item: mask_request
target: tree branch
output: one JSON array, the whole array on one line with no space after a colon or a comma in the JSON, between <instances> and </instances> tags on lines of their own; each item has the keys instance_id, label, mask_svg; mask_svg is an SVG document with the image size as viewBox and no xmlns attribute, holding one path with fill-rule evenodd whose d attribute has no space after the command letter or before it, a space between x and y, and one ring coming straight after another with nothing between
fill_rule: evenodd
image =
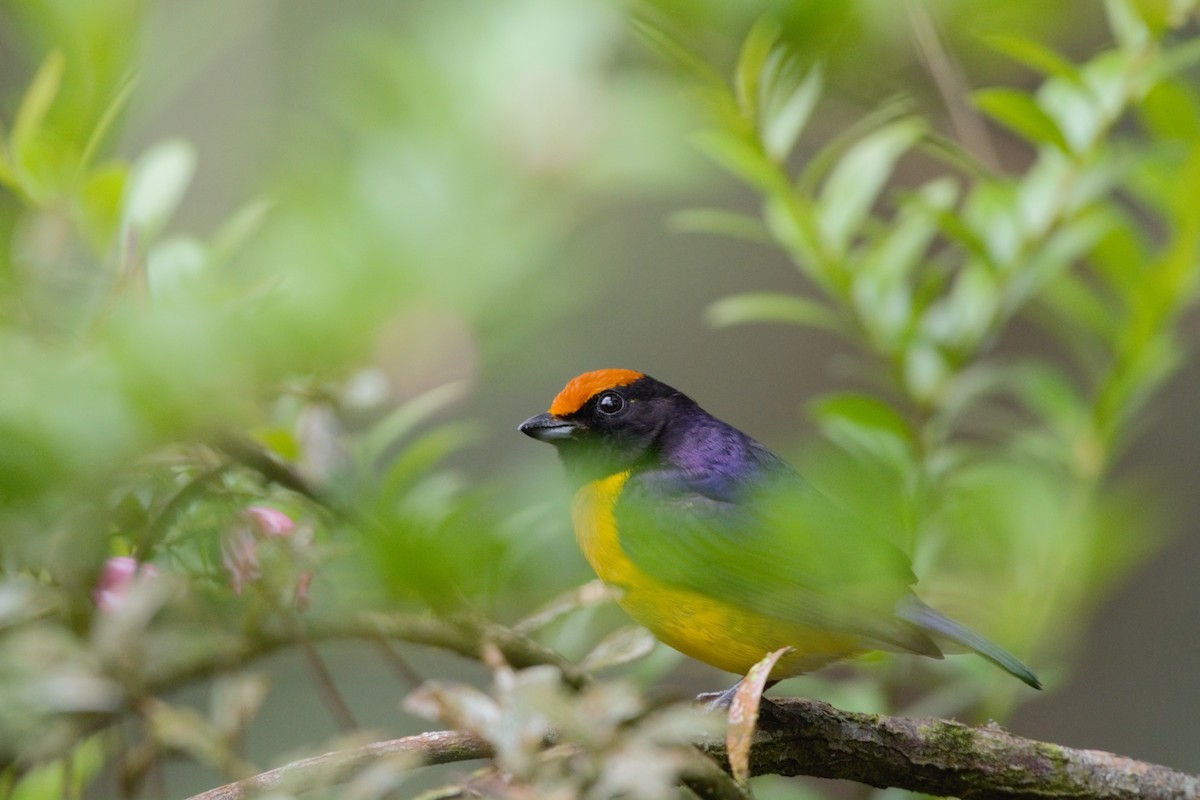
<instances>
[{"instance_id":1,"label":"tree branch","mask_svg":"<svg viewBox=\"0 0 1200 800\"><path fill-rule=\"evenodd\" d=\"M478 736L452 731L433 732L370 744L349 750L333 752L305 759L193 796L190 800L239 800L277 789L308 789L345 782L362 769L383 759L412 757L419 766L491 758L494 752L490 744Z\"/></svg>"},{"instance_id":2,"label":"tree branch","mask_svg":"<svg viewBox=\"0 0 1200 800\"><path fill-rule=\"evenodd\" d=\"M941 796L1043 800L1074 798L1093 800L1193 800L1200 797L1200 777L1101 751L1079 750L1018 737L993 724L976 728L938 718L907 718L846 712L819 701L796 698L777 700L771 731L759 731L751 755L752 774L802 775L851 780L877 787L895 787ZM347 781L358 771L381 759L409 754L417 764L436 764L493 757L493 747L475 735L443 730L313 757L198 795L189 800L235 800L285 785L293 789L309 789ZM682 779L703 797L734 798L743 796L735 783L720 773L695 766ZM728 767L723 741L701 742L699 748Z\"/></svg>"},{"instance_id":3,"label":"tree branch","mask_svg":"<svg viewBox=\"0 0 1200 800\"><path fill-rule=\"evenodd\" d=\"M753 774L804 775L852 780L877 787L897 787L933 795L967 798L998 797L1017 799L1087 798L1091 800L1177 800L1200 798L1200 778L1163 767L1100 751L1074 749L1015 736L993 723L977 728L938 718L909 718L845 712L819 701L797 698L772 701L780 708L771 731L759 732L750 758ZM702 749L724 762L724 743L711 742Z\"/></svg>"},{"instance_id":4,"label":"tree branch","mask_svg":"<svg viewBox=\"0 0 1200 800\"><path fill-rule=\"evenodd\" d=\"M332 752L300 760L193 796L187 800L241 800L279 789L305 791L346 782L363 769L381 760L399 758L411 758L415 767L492 758L495 752L490 743L475 735L453 731L439 731L373 743L347 750ZM695 762L687 765L681 777L682 781L704 800L747 800L747 796L726 773L710 760L697 754Z\"/></svg>"}]
</instances>

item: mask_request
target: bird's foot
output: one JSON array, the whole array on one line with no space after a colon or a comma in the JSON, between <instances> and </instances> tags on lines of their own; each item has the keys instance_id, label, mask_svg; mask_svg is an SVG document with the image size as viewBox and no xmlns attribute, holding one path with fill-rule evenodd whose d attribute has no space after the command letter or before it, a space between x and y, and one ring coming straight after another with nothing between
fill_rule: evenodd
<instances>
[{"instance_id":1,"label":"bird's foot","mask_svg":"<svg viewBox=\"0 0 1200 800\"><path fill-rule=\"evenodd\" d=\"M780 706L764 696L760 696L758 711L758 729L765 731L780 730L786 728L788 717L785 711ZM744 682L740 681L726 690L721 692L703 693L697 696L696 703L706 710L728 713L735 699ZM776 681L772 681L766 688L770 688Z\"/></svg>"}]
</instances>

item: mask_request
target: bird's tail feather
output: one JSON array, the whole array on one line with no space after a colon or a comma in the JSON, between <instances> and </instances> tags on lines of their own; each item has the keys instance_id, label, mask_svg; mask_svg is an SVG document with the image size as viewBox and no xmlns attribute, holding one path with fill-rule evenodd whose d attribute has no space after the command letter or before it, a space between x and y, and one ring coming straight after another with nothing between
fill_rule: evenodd
<instances>
[{"instance_id":1,"label":"bird's tail feather","mask_svg":"<svg viewBox=\"0 0 1200 800\"><path fill-rule=\"evenodd\" d=\"M913 597L910 602L902 603L897 612L899 617L923 631L971 650L1035 689L1042 689L1042 683L1031 670L1014 656L1003 648L963 625L947 617Z\"/></svg>"}]
</instances>

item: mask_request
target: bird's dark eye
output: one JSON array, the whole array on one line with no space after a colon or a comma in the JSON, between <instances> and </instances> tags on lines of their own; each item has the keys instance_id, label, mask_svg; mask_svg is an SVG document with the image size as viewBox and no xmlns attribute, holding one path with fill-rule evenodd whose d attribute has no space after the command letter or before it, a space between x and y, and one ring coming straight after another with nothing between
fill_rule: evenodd
<instances>
[{"instance_id":1,"label":"bird's dark eye","mask_svg":"<svg viewBox=\"0 0 1200 800\"><path fill-rule=\"evenodd\" d=\"M616 392L609 391L602 394L597 398L596 407L599 412L606 415L614 415L619 413L624 410L626 406L626 399Z\"/></svg>"}]
</instances>

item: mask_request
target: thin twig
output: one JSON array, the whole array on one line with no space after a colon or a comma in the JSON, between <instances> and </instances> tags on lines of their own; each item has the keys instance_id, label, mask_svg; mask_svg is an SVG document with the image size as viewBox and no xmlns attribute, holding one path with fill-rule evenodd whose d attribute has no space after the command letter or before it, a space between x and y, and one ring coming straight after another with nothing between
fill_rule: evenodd
<instances>
[{"instance_id":1,"label":"thin twig","mask_svg":"<svg viewBox=\"0 0 1200 800\"><path fill-rule=\"evenodd\" d=\"M998 170L1000 166L999 158L986 128L979 116L964 101L968 94L968 84L962 77L961 68L944 46L925 5L915 0L910 0L907 5L908 13L918 52L934 82L950 117L950 121L961 144L979 160L993 170Z\"/></svg>"},{"instance_id":2,"label":"thin twig","mask_svg":"<svg viewBox=\"0 0 1200 800\"><path fill-rule=\"evenodd\" d=\"M410 689L414 689L424 683L424 679L395 648L388 640L381 635L378 634L372 637L372 641L379 653L397 675Z\"/></svg>"},{"instance_id":3,"label":"thin twig","mask_svg":"<svg viewBox=\"0 0 1200 800\"><path fill-rule=\"evenodd\" d=\"M304 631L297 626L296 641L314 674L319 695L342 732L352 732L360 728L348 704L336 684L335 680L315 646Z\"/></svg>"},{"instance_id":4,"label":"thin twig","mask_svg":"<svg viewBox=\"0 0 1200 800\"><path fill-rule=\"evenodd\" d=\"M258 473L265 479L304 496L320 504L325 505L325 498L293 467L250 439L233 433L226 433L215 438L213 445L237 462Z\"/></svg>"}]
</instances>

